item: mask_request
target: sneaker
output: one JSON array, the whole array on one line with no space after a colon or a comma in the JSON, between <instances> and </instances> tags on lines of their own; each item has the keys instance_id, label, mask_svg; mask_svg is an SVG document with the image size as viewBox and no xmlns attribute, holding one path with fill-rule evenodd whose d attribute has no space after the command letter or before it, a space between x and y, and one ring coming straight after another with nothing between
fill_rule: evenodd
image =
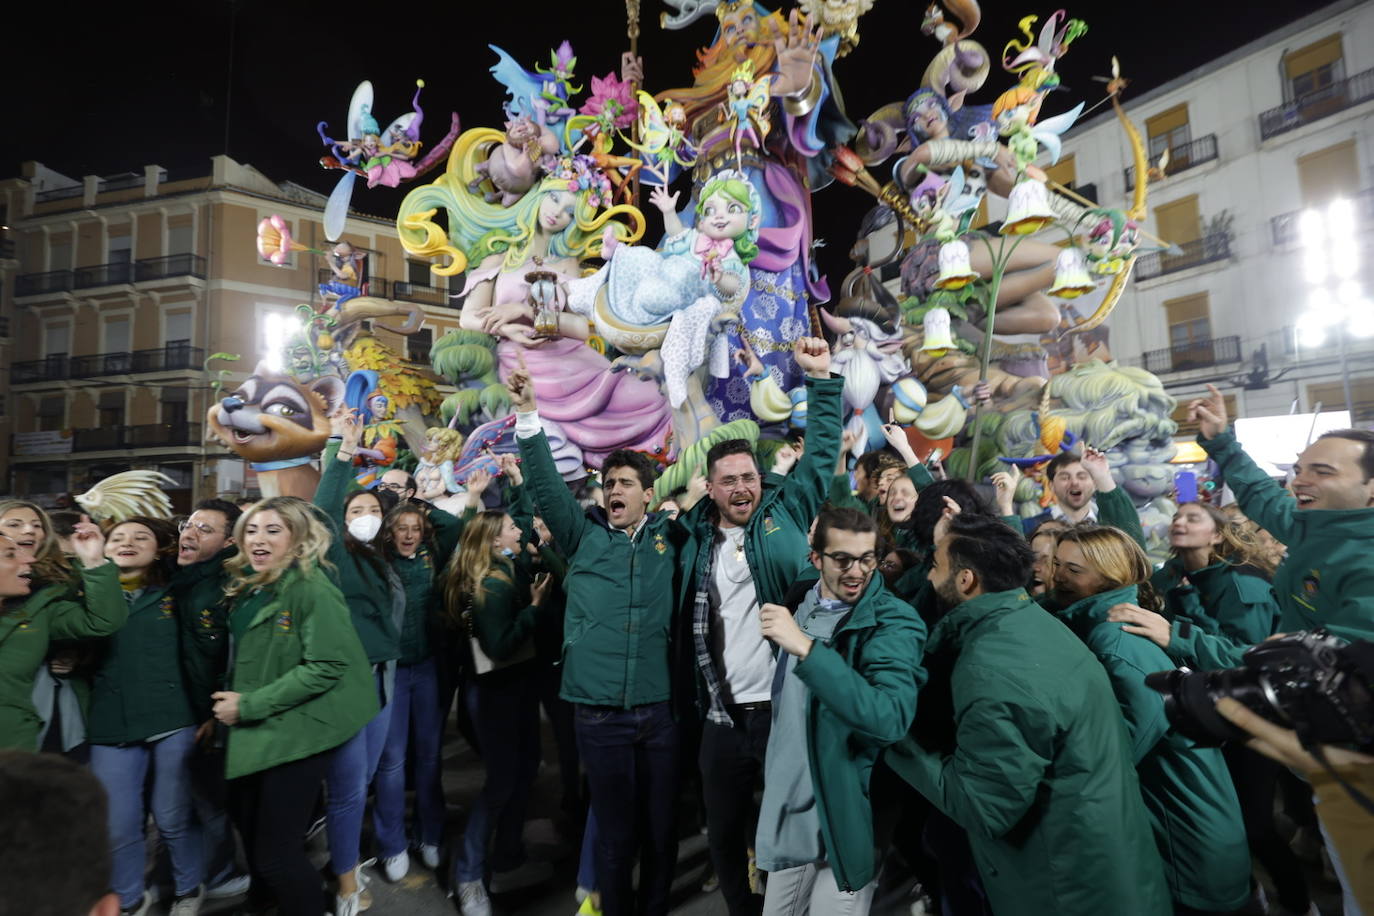
<instances>
[{"instance_id":1,"label":"sneaker","mask_svg":"<svg viewBox=\"0 0 1374 916\"><path fill-rule=\"evenodd\" d=\"M132 907L121 909L121 916L147 916L149 910L153 902L151 896L145 891L139 903Z\"/></svg>"},{"instance_id":2,"label":"sneaker","mask_svg":"<svg viewBox=\"0 0 1374 916\"><path fill-rule=\"evenodd\" d=\"M580 905L584 901L594 892L580 885L578 885L575 890L574 896L575 898L575 902Z\"/></svg>"},{"instance_id":3,"label":"sneaker","mask_svg":"<svg viewBox=\"0 0 1374 916\"><path fill-rule=\"evenodd\" d=\"M486 890L480 880L461 882L458 886L457 893L459 909L462 916L491 916L492 912L490 901Z\"/></svg>"},{"instance_id":4,"label":"sneaker","mask_svg":"<svg viewBox=\"0 0 1374 916\"><path fill-rule=\"evenodd\" d=\"M344 895L336 895L335 900L334 916L358 916L362 912L361 901L361 889L350 894Z\"/></svg>"},{"instance_id":5,"label":"sneaker","mask_svg":"<svg viewBox=\"0 0 1374 916\"><path fill-rule=\"evenodd\" d=\"M438 846L433 844L425 844L421 843L418 847L420 858L425 867L433 871L439 869L440 859L440 850Z\"/></svg>"},{"instance_id":6,"label":"sneaker","mask_svg":"<svg viewBox=\"0 0 1374 916\"><path fill-rule=\"evenodd\" d=\"M528 860L517 868L501 872L493 872L490 888L492 894L506 893L544 883L552 878L554 869L551 862Z\"/></svg>"},{"instance_id":7,"label":"sneaker","mask_svg":"<svg viewBox=\"0 0 1374 916\"><path fill-rule=\"evenodd\" d=\"M367 911L372 906L373 900L370 888L373 878L363 870L376 865L377 860L373 857L359 863L355 870L355 879L359 889L359 911Z\"/></svg>"},{"instance_id":8,"label":"sneaker","mask_svg":"<svg viewBox=\"0 0 1374 916\"><path fill-rule=\"evenodd\" d=\"M220 899L238 896L247 893L251 886L251 877L245 874L225 881L213 887L207 888L205 895L207 899Z\"/></svg>"},{"instance_id":9,"label":"sneaker","mask_svg":"<svg viewBox=\"0 0 1374 916\"><path fill-rule=\"evenodd\" d=\"M205 891L203 887L198 887L194 894L175 897L168 912L170 916L196 916L200 911L202 903L205 897Z\"/></svg>"},{"instance_id":10,"label":"sneaker","mask_svg":"<svg viewBox=\"0 0 1374 916\"><path fill-rule=\"evenodd\" d=\"M577 916L602 916L602 912L599 906L599 895L593 892L583 900L577 912Z\"/></svg>"},{"instance_id":11,"label":"sneaker","mask_svg":"<svg viewBox=\"0 0 1374 916\"><path fill-rule=\"evenodd\" d=\"M397 855L385 857L382 862L384 874L387 880L394 883L404 878L408 873L410 864L408 851L403 851Z\"/></svg>"}]
</instances>

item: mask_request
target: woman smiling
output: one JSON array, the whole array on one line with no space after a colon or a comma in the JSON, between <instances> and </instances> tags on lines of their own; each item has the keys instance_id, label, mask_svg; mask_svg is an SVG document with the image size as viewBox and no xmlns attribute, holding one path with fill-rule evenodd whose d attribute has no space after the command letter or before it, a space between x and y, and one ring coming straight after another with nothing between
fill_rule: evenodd
<instances>
[{"instance_id":1,"label":"woman smiling","mask_svg":"<svg viewBox=\"0 0 1374 916\"><path fill-rule=\"evenodd\" d=\"M226 759L231 811L247 849L256 897L273 894L281 916L319 916L323 911L318 877L301 844L331 751L350 739L379 712L378 701L367 658L342 596L323 568L330 543L329 531L309 504L291 497L278 497L258 502L241 517L234 532L243 552L228 562L229 628L232 639L230 689L213 694L215 718L229 728Z\"/></svg>"}]
</instances>

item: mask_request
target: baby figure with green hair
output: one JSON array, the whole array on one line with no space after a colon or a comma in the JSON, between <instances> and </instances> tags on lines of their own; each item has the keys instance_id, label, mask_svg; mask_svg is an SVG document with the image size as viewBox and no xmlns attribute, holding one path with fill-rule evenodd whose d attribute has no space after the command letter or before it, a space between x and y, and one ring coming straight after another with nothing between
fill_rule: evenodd
<instances>
[{"instance_id":1,"label":"baby figure with green hair","mask_svg":"<svg viewBox=\"0 0 1374 916\"><path fill-rule=\"evenodd\" d=\"M671 322L660 349L669 402L677 408L686 396L685 376L708 360L713 374L723 378L729 375L729 353L721 330L749 290L748 263L757 255L761 208L756 191L742 173L729 169L714 174L699 193L694 226L685 226L675 208L680 195L656 186L649 199L663 214L667 233L658 250L616 244L609 238L604 253L608 265L592 276L568 284L569 304L575 310L588 312L601 287L606 286L605 303L614 319L625 326L649 328Z\"/></svg>"}]
</instances>

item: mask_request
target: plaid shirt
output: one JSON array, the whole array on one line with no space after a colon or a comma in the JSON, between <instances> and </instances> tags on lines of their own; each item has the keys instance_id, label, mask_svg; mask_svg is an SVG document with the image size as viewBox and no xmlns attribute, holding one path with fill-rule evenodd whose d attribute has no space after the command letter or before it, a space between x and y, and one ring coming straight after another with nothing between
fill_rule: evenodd
<instances>
[{"instance_id":1,"label":"plaid shirt","mask_svg":"<svg viewBox=\"0 0 1374 916\"><path fill-rule=\"evenodd\" d=\"M727 727L735 726L723 700L720 679L714 660L710 635L712 622L711 595L715 560L718 546L713 543L698 581L693 604L693 635L696 663L707 690L709 701L706 717L710 723Z\"/></svg>"}]
</instances>

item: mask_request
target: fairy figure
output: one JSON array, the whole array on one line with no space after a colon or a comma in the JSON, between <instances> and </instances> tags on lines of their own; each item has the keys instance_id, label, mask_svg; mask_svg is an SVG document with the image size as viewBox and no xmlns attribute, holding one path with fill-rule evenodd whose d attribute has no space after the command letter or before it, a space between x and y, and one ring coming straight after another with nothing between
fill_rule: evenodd
<instances>
[{"instance_id":1,"label":"fairy figure","mask_svg":"<svg viewBox=\"0 0 1374 916\"><path fill-rule=\"evenodd\" d=\"M658 180L659 185L667 185L672 178L672 165L688 167L696 161L695 149L685 136L686 113L683 106L665 98L662 109L652 96L641 90L637 94L640 111L639 125L642 142L638 143L622 134L622 139L632 148L644 154L646 163L645 169Z\"/></svg>"},{"instance_id":2,"label":"fairy figure","mask_svg":"<svg viewBox=\"0 0 1374 916\"><path fill-rule=\"evenodd\" d=\"M752 142L753 148L760 148L771 127L769 111L770 106L769 87L771 83L771 75L767 73L755 80L753 61L747 60L732 74L725 106L725 118L730 125L730 134L735 148L736 168L743 168L742 141L746 135Z\"/></svg>"},{"instance_id":3,"label":"fairy figure","mask_svg":"<svg viewBox=\"0 0 1374 916\"><path fill-rule=\"evenodd\" d=\"M355 250L351 244L345 241L334 246L327 258L327 263L333 276L332 280L326 283L319 284L318 290L322 299L333 299L332 309L338 310L348 301L362 294L364 267L367 255Z\"/></svg>"},{"instance_id":4,"label":"fairy figure","mask_svg":"<svg viewBox=\"0 0 1374 916\"><path fill-rule=\"evenodd\" d=\"M581 145L589 142L591 146L590 156L616 189L615 200L620 203L632 203L633 184L644 164L641 158L613 154L612 147L617 131L630 127L638 117L639 109L630 81L618 78L612 71L603 78L591 77L591 94L578 113L567 122L564 140L575 153ZM581 138L573 143L573 132L581 132Z\"/></svg>"},{"instance_id":5,"label":"fairy figure","mask_svg":"<svg viewBox=\"0 0 1374 916\"><path fill-rule=\"evenodd\" d=\"M582 86L573 86L571 82L577 59L569 42L564 40L556 50L550 52L551 66L547 69L536 65L535 72L548 78L544 80L541 96L544 100L561 108L566 105L571 98L582 91Z\"/></svg>"}]
</instances>

